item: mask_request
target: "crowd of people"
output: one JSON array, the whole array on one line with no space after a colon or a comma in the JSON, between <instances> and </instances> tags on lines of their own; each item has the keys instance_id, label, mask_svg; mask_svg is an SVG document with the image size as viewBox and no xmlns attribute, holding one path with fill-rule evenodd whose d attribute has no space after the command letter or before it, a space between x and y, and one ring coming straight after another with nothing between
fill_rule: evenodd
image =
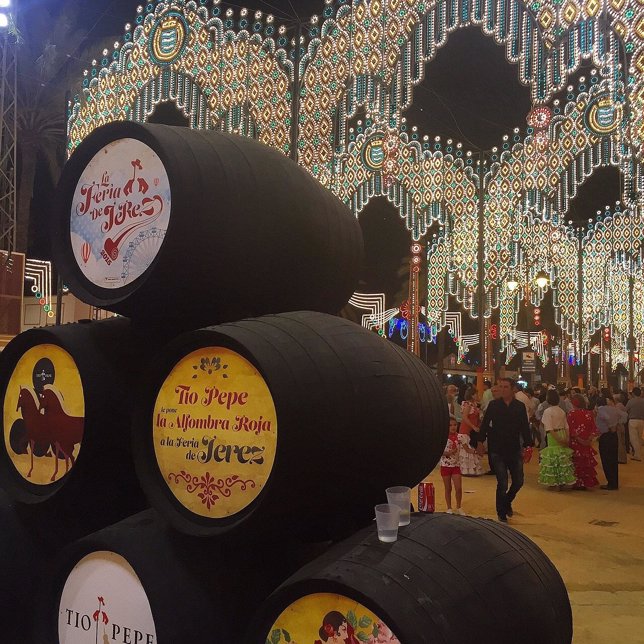
<instances>
[{"instance_id":1,"label":"crowd of people","mask_svg":"<svg viewBox=\"0 0 644 644\"><path fill-rule=\"evenodd\" d=\"M538 450L539 468L538 483L554 490L588 490L598 486L605 490L619 490L619 464L628 460L641 461L644 435L644 397L639 387L634 387L630 393L604 388L589 387L587 391L576 388L560 388L543 382L538 389L524 388L510 379L501 377L495 385L486 380L481 399L473 387L458 387L450 383L445 389L450 416L449 438L439 465L448 513L465 514L462 505L462 476L495 475L497 479L496 508L499 520L504 522L513 515L512 503L523 484L523 464L532 458L534 449ZM597 475L598 453L594 446L596 441L606 483L601 486ZM455 509L452 503L452 489L454 493Z\"/></svg>"}]
</instances>

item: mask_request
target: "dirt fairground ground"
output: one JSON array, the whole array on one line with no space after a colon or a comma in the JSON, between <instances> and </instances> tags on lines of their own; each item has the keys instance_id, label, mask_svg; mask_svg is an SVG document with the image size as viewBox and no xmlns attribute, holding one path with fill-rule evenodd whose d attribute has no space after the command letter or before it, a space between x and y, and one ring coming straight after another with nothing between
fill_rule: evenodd
<instances>
[{"instance_id":1,"label":"dirt fairground ground","mask_svg":"<svg viewBox=\"0 0 644 644\"><path fill-rule=\"evenodd\" d=\"M551 491L537 483L538 468L537 459L525 466L525 484L513 505L515 514L508 524L536 542L551 559L564 579L572 605L574 625L573 644L644 644L644 462L629 461L627 465L619 465L620 487L619 491ZM494 476L463 477L463 509L469 515L495 518L494 492L496 481ZM440 477L437 468L425 480L433 482L436 488L436 511L446 510ZM606 482L600 466L597 473L601 484ZM417 497L415 490L412 495L415 506Z\"/></svg>"}]
</instances>

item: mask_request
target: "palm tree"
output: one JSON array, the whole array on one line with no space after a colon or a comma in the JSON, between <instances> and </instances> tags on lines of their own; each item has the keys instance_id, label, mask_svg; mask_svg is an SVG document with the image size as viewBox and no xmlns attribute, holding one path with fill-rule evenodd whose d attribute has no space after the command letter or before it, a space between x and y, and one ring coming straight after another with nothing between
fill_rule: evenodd
<instances>
[{"instance_id":1,"label":"palm tree","mask_svg":"<svg viewBox=\"0 0 644 644\"><path fill-rule=\"evenodd\" d=\"M43 161L56 182L65 157L66 117L65 97L68 77L73 68L76 78L81 78L78 66L78 50L86 36L78 1L67 0L57 13L43 5L19 17L18 90L17 99L17 127L18 177L16 250L27 252L30 214L37 164Z\"/></svg>"}]
</instances>

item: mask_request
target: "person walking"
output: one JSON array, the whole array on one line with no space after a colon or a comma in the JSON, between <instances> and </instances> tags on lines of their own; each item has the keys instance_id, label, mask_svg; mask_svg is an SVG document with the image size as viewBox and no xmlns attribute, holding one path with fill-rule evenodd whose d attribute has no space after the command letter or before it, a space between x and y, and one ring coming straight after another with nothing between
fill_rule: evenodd
<instances>
[{"instance_id":1,"label":"person walking","mask_svg":"<svg viewBox=\"0 0 644 644\"><path fill-rule=\"evenodd\" d=\"M480 423L480 411L477 402L477 396L476 392L473 388L469 388L465 394L465 398L462 405L462 418L459 429L459 434L466 436L467 446L463 444L460 451L460 468L462 476L479 476L484 474L482 464L482 457L479 451L470 447L473 443L476 447L478 443L477 434Z\"/></svg>"},{"instance_id":2,"label":"person walking","mask_svg":"<svg viewBox=\"0 0 644 644\"><path fill-rule=\"evenodd\" d=\"M587 409L589 410L593 410L596 408L597 402L599 395L597 388L593 386L588 387L588 397L587 395L588 400Z\"/></svg>"},{"instance_id":3,"label":"person walking","mask_svg":"<svg viewBox=\"0 0 644 644\"><path fill-rule=\"evenodd\" d=\"M570 438L570 446L573 451L572 456L576 479L573 489L585 490L599 485L595 469L598 464L596 458L597 453L592 444L593 439L598 435L593 413L585 408L587 403L581 394L575 394L570 398L574 408L567 416Z\"/></svg>"},{"instance_id":4,"label":"person walking","mask_svg":"<svg viewBox=\"0 0 644 644\"><path fill-rule=\"evenodd\" d=\"M496 499L496 511L500 521L507 522L507 518L513 516L512 504L524 481L521 438L526 449L531 445L531 435L524 404L515 399L513 391L513 380L502 377L497 384L500 398L489 402L479 432L479 441L487 440L490 465L497 478ZM508 489L508 471L511 478L511 484Z\"/></svg>"},{"instance_id":5,"label":"person walking","mask_svg":"<svg viewBox=\"0 0 644 644\"><path fill-rule=\"evenodd\" d=\"M570 401L575 409L576 408L572 399L575 395L579 395L583 398L584 404L583 409L588 409L588 405L589 401L582 391L579 387L571 387Z\"/></svg>"},{"instance_id":6,"label":"person walking","mask_svg":"<svg viewBox=\"0 0 644 644\"><path fill-rule=\"evenodd\" d=\"M536 397L532 388L526 386L524 392L528 399L527 405L529 421L532 435L532 444L541 446L541 435L539 427L540 422L536 420L535 414L540 402L538 398Z\"/></svg>"},{"instance_id":7,"label":"person walking","mask_svg":"<svg viewBox=\"0 0 644 644\"><path fill-rule=\"evenodd\" d=\"M597 407L596 424L600 434L599 443L599 447L600 457L605 476L607 480L607 484L599 486L605 490L617 490L619 487L618 474L618 444L617 427L620 422L625 423L628 418L626 412L621 411L614 406L609 404L609 400L603 395L597 399Z\"/></svg>"},{"instance_id":8,"label":"person walking","mask_svg":"<svg viewBox=\"0 0 644 644\"><path fill-rule=\"evenodd\" d=\"M529 405L530 401L528 396L523 390L522 386L515 382L513 389L515 395L515 399L519 401L524 404L528 421L530 421L530 407Z\"/></svg>"},{"instance_id":9,"label":"person walking","mask_svg":"<svg viewBox=\"0 0 644 644\"><path fill-rule=\"evenodd\" d=\"M539 435L538 447L540 451L546 447L546 436L542 421L543 412L549 407L547 400L547 392L555 389L554 386L550 386L543 392L539 399L539 403L535 412L535 423L537 427Z\"/></svg>"},{"instance_id":10,"label":"person walking","mask_svg":"<svg viewBox=\"0 0 644 644\"><path fill-rule=\"evenodd\" d=\"M641 461L641 451L642 439L644 436L644 399L642 396L642 391L639 387L635 387L632 391L632 396L626 405L626 409L628 416L628 430L631 448L632 460Z\"/></svg>"},{"instance_id":11,"label":"person walking","mask_svg":"<svg viewBox=\"0 0 644 644\"><path fill-rule=\"evenodd\" d=\"M627 421L623 423L619 423L617 427L618 445L618 463L623 464L627 464L628 460L627 457L628 449L630 441L627 440ZM614 407L627 414L627 412L625 405L625 396L620 392L618 392L613 395Z\"/></svg>"},{"instance_id":12,"label":"person walking","mask_svg":"<svg viewBox=\"0 0 644 644\"><path fill-rule=\"evenodd\" d=\"M573 485L576 481L572 457L572 450L569 446L568 424L566 414L561 407L558 393L554 389L547 392L547 400L549 407L545 409L542 418L542 422L546 433L547 447L541 451L541 460L538 480L540 484L563 490L565 485Z\"/></svg>"},{"instance_id":13,"label":"person walking","mask_svg":"<svg viewBox=\"0 0 644 644\"><path fill-rule=\"evenodd\" d=\"M559 405L566 415L573 410L573 405L569 399L570 391L571 390L563 388L558 391L559 399Z\"/></svg>"},{"instance_id":14,"label":"person walking","mask_svg":"<svg viewBox=\"0 0 644 644\"><path fill-rule=\"evenodd\" d=\"M484 380L484 390L481 399L481 409L484 413L490 401L494 399L492 388L492 383L488 380Z\"/></svg>"},{"instance_id":15,"label":"person walking","mask_svg":"<svg viewBox=\"0 0 644 644\"><path fill-rule=\"evenodd\" d=\"M446 394L448 405L449 414L460 422L460 416L461 414L460 405L458 401L459 391L457 385L449 384L446 389Z\"/></svg>"}]
</instances>

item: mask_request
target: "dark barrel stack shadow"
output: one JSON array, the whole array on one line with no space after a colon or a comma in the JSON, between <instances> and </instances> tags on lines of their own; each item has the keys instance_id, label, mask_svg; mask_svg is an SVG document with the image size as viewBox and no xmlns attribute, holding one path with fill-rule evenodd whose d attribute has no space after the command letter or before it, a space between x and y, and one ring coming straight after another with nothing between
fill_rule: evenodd
<instances>
[{"instance_id":1,"label":"dark barrel stack shadow","mask_svg":"<svg viewBox=\"0 0 644 644\"><path fill-rule=\"evenodd\" d=\"M16 337L0 355L0 395L3 405L0 457L0 630L6 643L263 644L331 642L385 644L570 644L573 635L570 603L561 577L539 547L513 529L487 520L441 514L415 514L394 543L379 542L373 520L374 505L383 502L388 485L417 485L437 464L447 439L448 409L438 381L423 361L337 314L356 288L363 255L361 228L347 207L291 160L251 139L210 131L123 122L98 128L81 143L62 171L52 221L55 262L72 292L84 301L118 314L115 318L30 330Z\"/></svg>"}]
</instances>

